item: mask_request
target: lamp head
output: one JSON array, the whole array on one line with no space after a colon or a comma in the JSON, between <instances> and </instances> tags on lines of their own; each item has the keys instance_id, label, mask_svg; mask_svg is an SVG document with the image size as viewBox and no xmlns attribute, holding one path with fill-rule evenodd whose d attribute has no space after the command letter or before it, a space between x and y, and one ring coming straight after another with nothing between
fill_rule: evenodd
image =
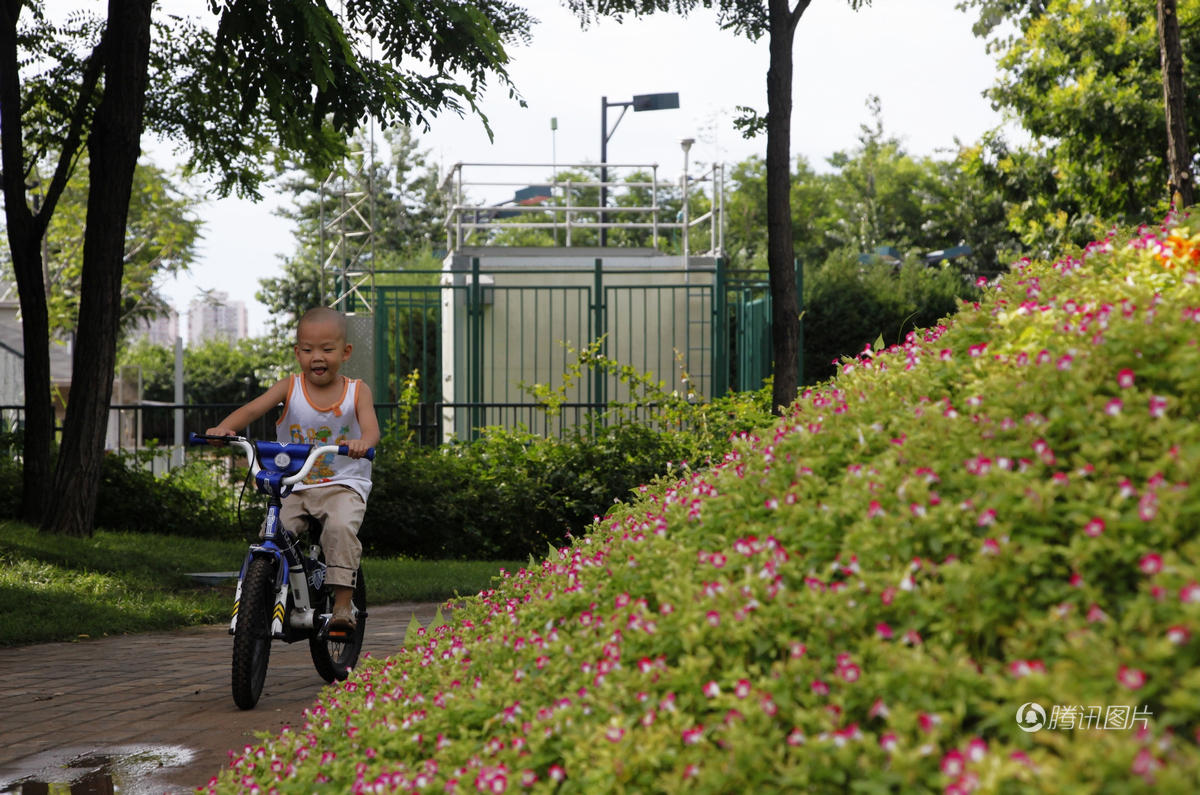
<instances>
[{"instance_id":1,"label":"lamp head","mask_svg":"<svg viewBox=\"0 0 1200 795\"><path fill-rule=\"evenodd\" d=\"M685 138L680 140L680 144L682 149L685 154L689 152L691 147L695 140L691 138Z\"/></svg>"}]
</instances>

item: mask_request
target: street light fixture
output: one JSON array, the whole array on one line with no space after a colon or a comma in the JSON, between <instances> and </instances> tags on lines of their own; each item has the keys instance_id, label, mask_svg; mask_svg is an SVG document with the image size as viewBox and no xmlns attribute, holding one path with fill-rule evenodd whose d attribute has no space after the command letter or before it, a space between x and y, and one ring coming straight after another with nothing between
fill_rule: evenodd
<instances>
[{"instance_id":1,"label":"street light fixture","mask_svg":"<svg viewBox=\"0 0 1200 795\"><path fill-rule=\"evenodd\" d=\"M609 102L606 97L602 97L601 120L601 172L600 205L603 209L607 204L607 144L627 110L631 107L636 112L679 108L679 96L677 92L634 95L631 101L619 102ZM622 107L621 113L610 132L607 122L607 113L608 107ZM602 208L600 215L601 226L599 236L600 246L605 246L607 242L606 215Z\"/></svg>"}]
</instances>

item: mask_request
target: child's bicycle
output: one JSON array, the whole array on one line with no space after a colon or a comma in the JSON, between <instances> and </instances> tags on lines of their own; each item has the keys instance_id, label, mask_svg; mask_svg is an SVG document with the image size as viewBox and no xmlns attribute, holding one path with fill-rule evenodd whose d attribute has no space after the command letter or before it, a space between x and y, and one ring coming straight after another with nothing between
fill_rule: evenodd
<instances>
[{"instance_id":1,"label":"child's bicycle","mask_svg":"<svg viewBox=\"0 0 1200 795\"><path fill-rule=\"evenodd\" d=\"M359 566L352 600L356 617L356 628L350 632L332 633L328 629L334 597L325 584L325 555L316 541L319 529L311 518L308 530L312 543L307 554L302 554L298 538L278 525L281 502L308 473L320 456L331 453L346 454L346 446L253 441L239 436L211 436L192 433L188 443L195 445L218 441L239 447L245 454L259 492L268 495L268 509L261 541L251 544L240 571L229 632L233 635L232 690L235 703L242 709L253 709L262 693L273 638L290 643L307 639L316 671L328 682L345 679L358 659L364 636L367 615L363 571ZM370 460L375 456L373 448L366 454Z\"/></svg>"}]
</instances>

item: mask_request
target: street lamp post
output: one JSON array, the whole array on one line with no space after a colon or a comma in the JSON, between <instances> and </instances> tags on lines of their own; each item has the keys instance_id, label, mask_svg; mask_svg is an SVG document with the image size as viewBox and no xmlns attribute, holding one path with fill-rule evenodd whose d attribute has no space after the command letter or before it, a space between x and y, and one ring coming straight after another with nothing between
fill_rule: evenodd
<instances>
[{"instance_id":1,"label":"street lamp post","mask_svg":"<svg viewBox=\"0 0 1200 795\"><path fill-rule=\"evenodd\" d=\"M693 138L683 138L680 142L684 157L683 164L682 187L682 255L684 268L688 268L689 244L689 237L688 166L688 158L690 149L694 142Z\"/></svg>"},{"instance_id":2,"label":"street lamp post","mask_svg":"<svg viewBox=\"0 0 1200 795\"><path fill-rule=\"evenodd\" d=\"M636 112L679 108L679 96L677 92L641 95L635 95L631 101L619 102L609 102L606 97L602 97L601 118L601 137L600 208L607 207L607 144L627 110L631 107ZM599 238L600 246L606 246L607 240L606 215L604 209L600 210L600 229ZM607 111L609 107L621 107L622 111L610 132L607 122Z\"/></svg>"}]
</instances>

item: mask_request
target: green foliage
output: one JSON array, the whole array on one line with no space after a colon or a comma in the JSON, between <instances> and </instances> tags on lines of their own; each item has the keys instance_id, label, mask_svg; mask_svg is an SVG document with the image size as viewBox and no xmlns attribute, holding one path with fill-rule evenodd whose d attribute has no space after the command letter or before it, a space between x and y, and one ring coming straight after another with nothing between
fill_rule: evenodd
<instances>
[{"instance_id":1,"label":"green foliage","mask_svg":"<svg viewBox=\"0 0 1200 795\"><path fill-rule=\"evenodd\" d=\"M970 0L981 12L980 33L989 31L999 12L1026 5L1017 21L1018 35L994 39L1001 75L989 94L995 105L1014 118L1032 139L1019 158L998 165L1010 210L1009 227L1039 256L1072 245L1081 246L1103 232L1096 219L1114 219L1127 224L1147 223L1162 216L1168 203L1164 100L1154 3L1113 0L1092 3L1081 0L1050 0L1044 3L1011 3L998 0ZM1200 1L1183 0L1177 4L1184 61L1185 96L1195 96L1200 87L1196 66L1200 61ZM1200 109L1194 101L1187 106L1187 129L1200 129ZM1022 191L1021 183L1033 180L1036 187Z\"/></svg>"},{"instance_id":2,"label":"green foliage","mask_svg":"<svg viewBox=\"0 0 1200 795\"><path fill-rule=\"evenodd\" d=\"M194 213L198 199L188 194L168 173L148 163L141 163L135 171L126 232L126 255L122 276L121 329L127 333L139 322L162 314L168 307L156 288L162 279L186 270L194 261L201 223ZM50 220L43 254L50 287L47 295L50 329L56 336L75 332L80 300L84 236L89 185L87 163L85 158L75 168ZM8 246L0 250L0 272L11 279L12 263ZM34 197L35 204L43 200L46 189L36 174L29 179L36 187Z\"/></svg>"},{"instance_id":3,"label":"green foliage","mask_svg":"<svg viewBox=\"0 0 1200 795\"><path fill-rule=\"evenodd\" d=\"M857 354L880 338L888 344L901 343L907 334L915 329L935 325L939 319L953 313L962 299L973 297L975 290L953 265L928 266L921 262L906 262L897 268L877 260L863 265L852 252L843 252L830 258L820 267L806 269L804 287L804 307L805 383L816 383L835 373L837 361L844 356Z\"/></svg>"},{"instance_id":4,"label":"green foliage","mask_svg":"<svg viewBox=\"0 0 1200 795\"><path fill-rule=\"evenodd\" d=\"M236 508L230 488L206 462L193 460L160 476L155 475L146 467L156 451L152 448L139 453L118 453L107 455L103 462L95 521L97 527L118 531L188 536L197 538L230 539L243 537L236 524Z\"/></svg>"},{"instance_id":5,"label":"green foliage","mask_svg":"<svg viewBox=\"0 0 1200 795\"><path fill-rule=\"evenodd\" d=\"M1196 324L1200 302L1200 222L1188 219L1177 229L1103 241L1077 257L1023 265L950 321L846 364L838 377L802 394L773 428L743 435L718 465L658 480L578 537L457 606L446 625L422 629L394 657L369 661L344 684L326 691L306 722L233 760L210 790L331 787L503 791L520 785L536 792L987 791L1191 791L1200 772L1197 654L1200 649L1200 425L1200 350ZM1027 733L1016 717L1032 701L1057 723ZM1082 725L1092 706L1102 713L1097 728Z\"/></svg>"},{"instance_id":6,"label":"green foliage","mask_svg":"<svg viewBox=\"0 0 1200 795\"><path fill-rule=\"evenodd\" d=\"M359 537L372 553L438 559L522 557L577 533L642 482L724 454L731 436L769 423L769 395L764 391L707 401L667 392L663 384L601 355L597 344L575 354L560 388L530 387L552 416L574 379L592 367L620 377L632 396L629 404L613 404L609 410L561 439L495 427L483 429L480 439L435 447L415 447L404 423L391 424L374 463L372 493ZM634 416L635 406L649 407L650 415Z\"/></svg>"},{"instance_id":7,"label":"green foliage","mask_svg":"<svg viewBox=\"0 0 1200 795\"><path fill-rule=\"evenodd\" d=\"M211 340L184 349L184 396L187 403L242 403L258 395L282 376L293 361L291 350L267 338L249 338L232 343L222 340ZM174 353L172 349L139 340L124 350L119 360L120 365L140 367L144 398L151 401L174 402Z\"/></svg>"}]
</instances>

